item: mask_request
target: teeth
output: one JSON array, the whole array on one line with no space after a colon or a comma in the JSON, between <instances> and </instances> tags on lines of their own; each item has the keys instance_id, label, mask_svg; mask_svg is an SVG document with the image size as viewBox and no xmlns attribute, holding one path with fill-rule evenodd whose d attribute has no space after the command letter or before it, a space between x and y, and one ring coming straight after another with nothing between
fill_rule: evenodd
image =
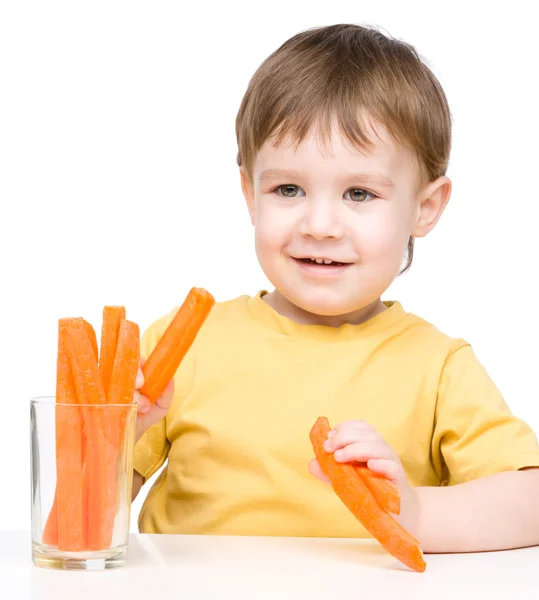
<instances>
[{"instance_id":1,"label":"teeth","mask_svg":"<svg viewBox=\"0 0 539 600\"><path fill-rule=\"evenodd\" d=\"M336 264L334 260L329 259L317 258L302 258L301 260L305 262L309 262L313 264L317 264L322 265L322 264L327 265Z\"/></svg>"},{"instance_id":2,"label":"teeth","mask_svg":"<svg viewBox=\"0 0 539 600\"><path fill-rule=\"evenodd\" d=\"M330 260L331 259L314 258L310 258L308 259L304 259L310 261L311 263L320 264L320 265L323 264L328 265L333 264L334 261Z\"/></svg>"}]
</instances>

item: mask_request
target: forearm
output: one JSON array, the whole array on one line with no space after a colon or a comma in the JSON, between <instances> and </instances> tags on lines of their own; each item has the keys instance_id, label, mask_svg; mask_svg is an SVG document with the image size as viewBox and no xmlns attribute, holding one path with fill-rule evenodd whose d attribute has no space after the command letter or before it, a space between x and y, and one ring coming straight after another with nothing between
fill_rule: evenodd
<instances>
[{"instance_id":1,"label":"forearm","mask_svg":"<svg viewBox=\"0 0 539 600\"><path fill-rule=\"evenodd\" d=\"M537 545L539 544L539 468L530 470L503 472L461 484L445 487L424 487L416 488L419 508L417 522L413 532L418 539L424 552L438 553L498 550Z\"/></svg>"}]
</instances>

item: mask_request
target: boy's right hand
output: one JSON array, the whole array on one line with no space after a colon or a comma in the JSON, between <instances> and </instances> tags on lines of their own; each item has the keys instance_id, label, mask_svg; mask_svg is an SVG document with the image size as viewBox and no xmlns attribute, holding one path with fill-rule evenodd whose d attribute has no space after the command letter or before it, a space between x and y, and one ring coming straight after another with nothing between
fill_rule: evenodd
<instances>
[{"instance_id":1,"label":"boy's right hand","mask_svg":"<svg viewBox=\"0 0 539 600\"><path fill-rule=\"evenodd\" d=\"M162 395L156 401L152 406L149 400L138 391L144 384L144 375L142 371L142 367L145 361L142 357L137 376L135 388L134 402L138 404L138 409L135 438L135 443L139 440L148 429L165 417L172 403L174 391L174 378L170 381Z\"/></svg>"}]
</instances>

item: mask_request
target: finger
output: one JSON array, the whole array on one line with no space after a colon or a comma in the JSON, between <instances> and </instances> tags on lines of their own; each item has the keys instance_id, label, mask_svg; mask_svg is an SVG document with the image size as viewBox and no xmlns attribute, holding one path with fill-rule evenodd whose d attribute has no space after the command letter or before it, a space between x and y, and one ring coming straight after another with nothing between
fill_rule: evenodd
<instances>
[{"instance_id":1,"label":"finger","mask_svg":"<svg viewBox=\"0 0 539 600\"><path fill-rule=\"evenodd\" d=\"M143 387L145 379L144 380L144 375L141 368L139 367L137 374L135 385L135 389L138 390Z\"/></svg>"},{"instance_id":2,"label":"finger","mask_svg":"<svg viewBox=\"0 0 539 600\"><path fill-rule=\"evenodd\" d=\"M136 427L137 431L137 440L145 432L154 425L163 419L167 415L167 410L160 407L155 403L148 412L144 413L139 413L137 416L137 423Z\"/></svg>"},{"instance_id":3,"label":"finger","mask_svg":"<svg viewBox=\"0 0 539 600\"><path fill-rule=\"evenodd\" d=\"M164 393L157 400L152 406L150 403L150 409L146 412L143 413L139 411L137 418L136 431L136 439L138 440L144 433L146 431L165 417L172 403L174 391L174 380L172 379L167 386ZM142 396L140 396L148 402L150 402Z\"/></svg>"},{"instance_id":4,"label":"finger","mask_svg":"<svg viewBox=\"0 0 539 600\"><path fill-rule=\"evenodd\" d=\"M371 459L366 463L369 469L384 476L393 481L398 483L405 478L405 473L401 464L393 460L380 458Z\"/></svg>"},{"instance_id":5,"label":"finger","mask_svg":"<svg viewBox=\"0 0 539 600\"><path fill-rule=\"evenodd\" d=\"M375 430L369 429L362 429L350 428L348 429L344 429L335 432L333 436L328 438L324 443L324 448L327 452L331 452L349 445L359 442L376 441L381 439L379 434Z\"/></svg>"},{"instance_id":6,"label":"finger","mask_svg":"<svg viewBox=\"0 0 539 600\"><path fill-rule=\"evenodd\" d=\"M326 484L330 484L330 480L323 472L317 460L312 458L308 465L309 470L311 474Z\"/></svg>"},{"instance_id":7,"label":"finger","mask_svg":"<svg viewBox=\"0 0 539 600\"><path fill-rule=\"evenodd\" d=\"M140 359L139 368L138 368L136 380L135 387L136 390L140 389L144 384L145 378L144 380L144 375L142 370L142 366L143 366L145 362L145 358L141 356Z\"/></svg>"},{"instance_id":8,"label":"finger","mask_svg":"<svg viewBox=\"0 0 539 600\"><path fill-rule=\"evenodd\" d=\"M158 408L163 410L168 411L172 403L174 394L174 379L171 379L162 395L158 398L154 405Z\"/></svg>"},{"instance_id":9,"label":"finger","mask_svg":"<svg viewBox=\"0 0 539 600\"><path fill-rule=\"evenodd\" d=\"M381 459L398 460L394 452L388 445L381 441L369 441L365 442L357 442L335 451L334 458L339 462L351 462L349 461L365 462L374 458Z\"/></svg>"},{"instance_id":10,"label":"finger","mask_svg":"<svg viewBox=\"0 0 539 600\"><path fill-rule=\"evenodd\" d=\"M143 414L147 413L151 408L151 404L149 400L144 396L137 391L135 391L134 398L134 402L138 405L137 412Z\"/></svg>"},{"instance_id":11,"label":"finger","mask_svg":"<svg viewBox=\"0 0 539 600\"><path fill-rule=\"evenodd\" d=\"M135 391L134 400L139 406L138 411L140 413L146 413L154 406L155 406L166 411L170 406L172 402L174 391L174 380L172 379L167 386L162 396L152 405L149 399L144 396L137 391Z\"/></svg>"}]
</instances>

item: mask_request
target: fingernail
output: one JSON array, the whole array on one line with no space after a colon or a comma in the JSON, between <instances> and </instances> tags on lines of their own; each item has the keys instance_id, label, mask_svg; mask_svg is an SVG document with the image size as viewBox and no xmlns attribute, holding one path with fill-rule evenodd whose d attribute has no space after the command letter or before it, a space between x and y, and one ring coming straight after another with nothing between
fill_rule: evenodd
<instances>
[{"instance_id":1,"label":"fingernail","mask_svg":"<svg viewBox=\"0 0 539 600\"><path fill-rule=\"evenodd\" d=\"M331 444L330 440L326 440L323 445L324 449L328 452L330 452L332 448L332 444Z\"/></svg>"},{"instance_id":2,"label":"fingernail","mask_svg":"<svg viewBox=\"0 0 539 600\"><path fill-rule=\"evenodd\" d=\"M143 373L139 370L138 374L137 372L136 383L136 389L138 389L142 387L144 383L144 378Z\"/></svg>"},{"instance_id":3,"label":"fingernail","mask_svg":"<svg viewBox=\"0 0 539 600\"><path fill-rule=\"evenodd\" d=\"M330 430L330 432L328 434L328 438L330 438L334 436L335 434L335 430Z\"/></svg>"},{"instance_id":4,"label":"fingernail","mask_svg":"<svg viewBox=\"0 0 539 600\"><path fill-rule=\"evenodd\" d=\"M337 450L334 454L335 459L338 460L342 459L343 457L343 451L341 450Z\"/></svg>"}]
</instances>

